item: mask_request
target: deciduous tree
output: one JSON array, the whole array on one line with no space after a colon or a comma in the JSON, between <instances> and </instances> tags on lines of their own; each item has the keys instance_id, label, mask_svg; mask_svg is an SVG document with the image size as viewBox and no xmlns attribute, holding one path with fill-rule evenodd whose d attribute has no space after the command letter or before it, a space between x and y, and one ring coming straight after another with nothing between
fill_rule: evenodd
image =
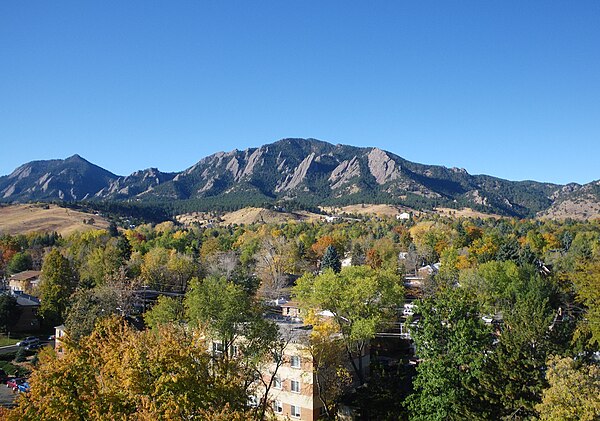
<instances>
[{"instance_id":1,"label":"deciduous tree","mask_svg":"<svg viewBox=\"0 0 600 421\"><path fill-rule=\"evenodd\" d=\"M39 286L41 303L40 308L40 314L44 321L49 326L53 326L62 322L66 315L66 310L68 306L68 298L74 290L76 285L76 279L68 260L55 248L50 251L46 256L42 267L41 281Z\"/></svg>"},{"instance_id":2,"label":"deciduous tree","mask_svg":"<svg viewBox=\"0 0 600 421\"><path fill-rule=\"evenodd\" d=\"M319 275L306 274L298 280L293 293L306 310L311 322L319 323L318 313L324 310L330 311L341 335L348 358L354 369L356 375L362 384L364 377L362 358L369 343L384 323L393 320L403 299L403 288L399 277L395 274L384 271L378 271L366 266L343 268L338 275L330 269Z\"/></svg>"},{"instance_id":3,"label":"deciduous tree","mask_svg":"<svg viewBox=\"0 0 600 421\"><path fill-rule=\"evenodd\" d=\"M175 324L180 323L185 320L185 309L182 300L176 297L159 296L157 303L153 305L153 307L144 314L144 320L147 326L153 329L156 329L165 324Z\"/></svg>"},{"instance_id":4,"label":"deciduous tree","mask_svg":"<svg viewBox=\"0 0 600 421\"><path fill-rule=\"evenodd\" d=\"M17 407L10 413L9 418L25 420L55 420L59 421L120 419L124 420L243 419L249 417L245 412L247 397L238 377L221 375L223 362L213 362L206 350L206 344L200 332L188 332L173 326L163 326L157 331L137 332L118 319L111 318L100 323L89 337L85 338L76 345L65 339L66 353L58 358L51 349L40 353L39 362L30 379L31 392L20 396ZM228 371L236 369L229 366Z\"/></svg>"},{"instance_id":5,"label":"deciduous tree","mask_svg":"<svg viewBox=\"0 0 600 421\"><path fill-rule=\"evenodd\" d=\"M419 301L417 310L421 316L418 327L411 331L416 347L418 355L422 361L417 368L417 374L413 384L415 391L407 400L411 420L440 420L489 419L491 414L477 391L479 384L478 378L484 364L485 353L491 349L492 341L491 331L479 317L479 309L476 301L462 289L450 288L438 292L437 296Z\"/></svg>"},{"instance_id":6,"label":"deciduous tree","mask_svg":"<svg viewBox=\"0 0 600 421\"><path fill-rule=\"evenodd\" d=\"M543 392L542 402L535 407L540 415L540 419L546 421L591 421L600 419L600 368L596 365L581 364L568 357L563 358L555 356L549 359L547 366L548 367L546 375L549 385Z\"/></svg>"}]
</instances>

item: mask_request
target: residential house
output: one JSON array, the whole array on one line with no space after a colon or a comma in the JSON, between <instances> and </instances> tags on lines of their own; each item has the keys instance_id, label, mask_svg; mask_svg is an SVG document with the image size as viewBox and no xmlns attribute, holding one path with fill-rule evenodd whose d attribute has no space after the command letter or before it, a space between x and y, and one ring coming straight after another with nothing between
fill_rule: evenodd
<instances>
[{"instance_id":1,"label":"residential house","mask_svg":"<svg viewBox=\"0 0 600 421\"><path fill-rule=\"evenodd\" d=\"M65 336L65 332L66 328L64 325L60 325L55 327L55 352L59 355L64 355L64 349L63 342L60 340Z\"/></svg>"},{"instance_id":2,"label":"residential house","mask_svg":"<svg viewBox=\"0 0 600 421\"><path fill-rule=\"evenodd\" d=\"M434 264L424 266L418 269L418 275L424 278L428 277L428 276L436 274L439 270L441 265L439 262Z\"/></svg>"},{"instance_id":3,"label":"residential house","mask_svg":"<svg viewBox=\"0 0 600 421\"><path fill-rule=\"evenodd\" d=\"M28 271L21 272L13 275L9 278L9 290L13 292L17 291L26 293L27 294L32 294L39 284L41 272L39 271L28 270Z\"/></svg>"},{"instance_id":4,"label":"residential house","mask_svg":"<svg viewBox=\"0 0 600 421\"><path fill-rule=\"evenodd\" d=\"M38 312L40 305L40 300L36 297L24 293L20 291L13 291L13 295L16 299L20 315L19 319L12 329L15 332L29 332L36 331L40 326L38 316Z\"/></svg>"},{"instance_id":5,"label":"residential house","mask_svg":"<svg viewBox=\"0 0 600 421\"><path fill-rule=\"evenodd\" d=\"M297 317L301 317L301 310L298 303L294 301L290 301L281 305L282 315L286 317L297 318Z\"/></svg>"}]
</instances>

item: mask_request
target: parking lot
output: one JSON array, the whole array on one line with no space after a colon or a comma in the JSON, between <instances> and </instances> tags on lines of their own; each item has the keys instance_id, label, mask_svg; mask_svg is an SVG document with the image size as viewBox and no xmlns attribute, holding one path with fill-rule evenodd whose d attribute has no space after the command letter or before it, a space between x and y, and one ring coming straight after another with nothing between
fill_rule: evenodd
<instances>
[{"instance_id":1,"label":"parking lot","mask_svg":"<svg viewBox=\"0 0 600 421\"><path fill-rule=\"evenodd\" d=\"M2 384L1 386L0 384L0 406L12 406L15 400L18 395L18 392L14 393L11 388L7 387L6 388L6 384Z\"/></svg>"}]
</instances>

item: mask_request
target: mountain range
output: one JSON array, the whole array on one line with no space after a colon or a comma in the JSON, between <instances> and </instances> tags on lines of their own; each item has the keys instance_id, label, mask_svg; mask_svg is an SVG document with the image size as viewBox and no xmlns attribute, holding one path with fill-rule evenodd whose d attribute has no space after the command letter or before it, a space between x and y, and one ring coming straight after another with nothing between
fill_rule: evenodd
<instances>
[{"instance_id":1,"label":"mountain range","mask_svg":"<svg viewBox=\"0 0 600 421\"><path fill-rule=\"evenodd\" d=\"M437 206L470 207L484 212L519 217L545 216L590 218L600 214L600 181L583 185L572 183L564 185L531 181L511 181L485 175L471 175L464 169L414 163L379 148L336 145L314 139L282 139L277 142L241 151L220 152L206 157L188 169L175 173L164 173L155 168L137 171L127 176L118 176L75 155L63 160L33 161L20 166L9 175L0 177L0 202L61 201L73 202L88 201L131 202L160 206L168 204L173 210L205 210L224 207L229 209L268 203L294 202L303 206L356 204L361 203L388 203L420 209Z\"/></svg>"}]
</instances>

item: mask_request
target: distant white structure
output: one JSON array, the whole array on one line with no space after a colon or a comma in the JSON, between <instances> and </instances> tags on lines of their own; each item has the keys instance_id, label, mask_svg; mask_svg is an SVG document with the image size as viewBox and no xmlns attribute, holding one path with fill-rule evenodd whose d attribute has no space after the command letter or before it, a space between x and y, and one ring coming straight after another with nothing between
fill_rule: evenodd
<instances>
[{"instance_id":1,"label":"distant white structure","mask_svg":"<svg viewBox=\"0 0 600 421\"><path fill-rule=\"evenodd\" d=\"M404 213L398 214L396 215L396 219L399 220L410 220L410 214L406 212L402 212Z\"/></svg>"},{"instance_id":2,"label":"distant white structure","mask_svg":"<svg viewBox=\"0 0 600 421\"><path fill-rule=\"evenodd\" d=\"M345 258L341 260L341 267L347 267L352 266L352 256L346 256Z\"/></svg>"},{"instance_id":3,"label":"distant white structure","mask_svg":"<svg viewBox=\"0 0 600 421\"><path fill-rule=\"evenodd\" d=\"M409 303L405 303L403 306L403 316L410 316L414 315L415 307L416 307L415 304Z\"/></svg>"},{"instance_id":4,"label":"distant white structure","mask_svg":"<svg viewBox=\"0 0 600 421\"><path fill-rule=\"evenodd\" d=\"M288 301L286 298L282 297L275 299L271 301L270 300L270 304L276 306L280 306L288 302Z\"/></svg>"},{"instance_id":5,"label":"distant white structure","mask_svg":"<svg viewBox=\"0 0 600 421\"><path fill-rule=\"evenodd\" d=\"M426 276L430 275L435 274L439 271L441 264L439 262L432 265L427 265L422 267L418 269L418 274L421 276Z\"/></svg>"}]
</instances>

